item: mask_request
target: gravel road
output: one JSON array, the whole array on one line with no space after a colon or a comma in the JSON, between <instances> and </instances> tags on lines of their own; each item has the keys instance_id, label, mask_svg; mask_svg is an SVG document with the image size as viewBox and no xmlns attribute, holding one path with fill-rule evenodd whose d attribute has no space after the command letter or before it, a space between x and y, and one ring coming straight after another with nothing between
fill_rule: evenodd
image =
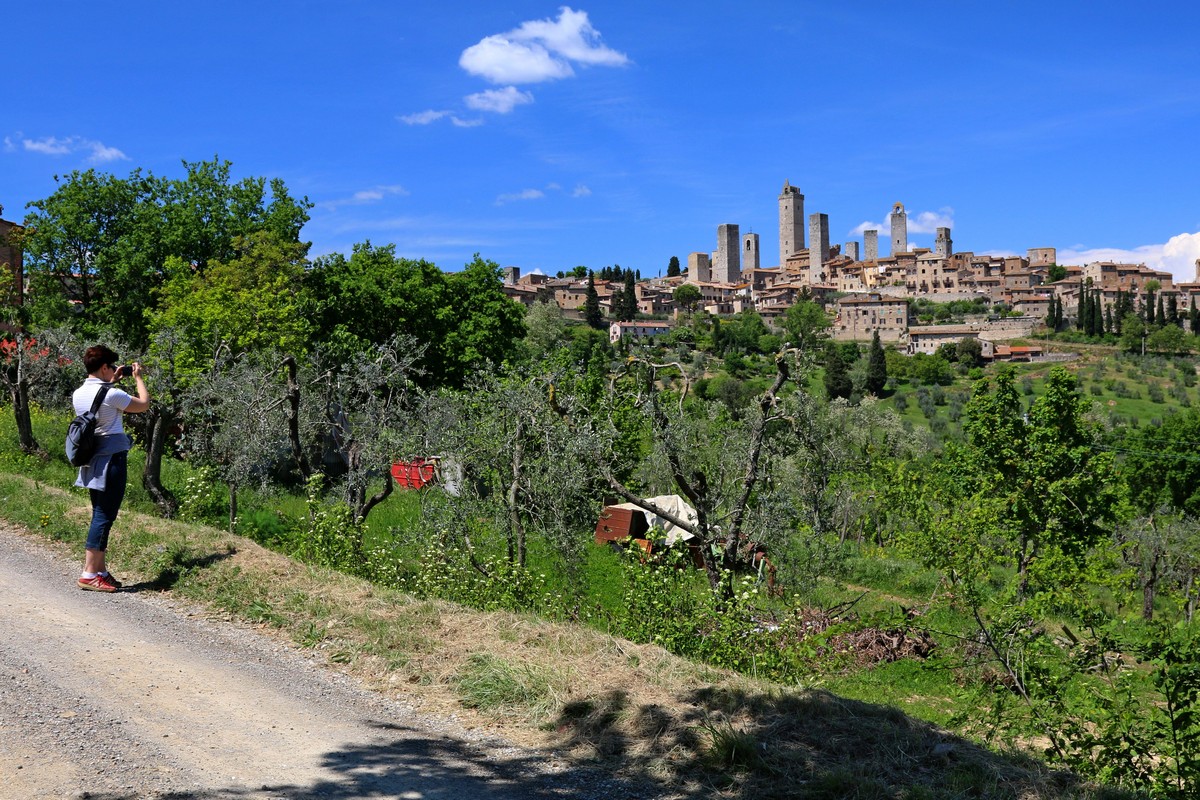
<instances>
[{"instance_id":1,"label":"gravel road","mask_svg":"<svg viewBox=\"0 0 1200 800\"><path fill-rule=\"evenodd\" d=\"M37 798L375 798L500 800L504 798L624 798L653 796L644 789L572 768L548 753L529 751L458 728L453 719L435 718L360 688L351 680L308 660L300 653L242 626L210 621L190 607L153 592L126 591L108 595L75 588L78 566L34 539L0 523L0 798L22 800Z\"/></svg>"}]
</instances>

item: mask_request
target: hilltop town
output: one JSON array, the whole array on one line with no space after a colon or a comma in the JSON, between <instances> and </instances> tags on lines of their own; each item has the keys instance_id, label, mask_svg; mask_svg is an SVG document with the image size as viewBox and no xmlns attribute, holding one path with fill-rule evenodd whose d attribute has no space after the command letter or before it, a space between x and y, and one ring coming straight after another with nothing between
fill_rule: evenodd
<instances>
[{"instance_id":1,"label":"hilltop town","mask_svg":"<svg viewBox=\"0 0 1200 800\"><path fill-rule=\"evenodd\" d=\"M1140 264L1101 262L1060 266L1055 247L1030 247L1024 256L955 252L950 227L937 227L934 248L909 247L907 214L902 203L896 203L889 217L888 254L880 255L879 229L864 230L863 240L831 245L826 213L804 214L805 196L786 180L779 196L779 265L762 267L759 234L740 232L739 224L719 224L715 251L690 253L680 275L640 280L635 285L640 320L611 322L613 339L628 335L652 336L666 331L678 310L673 294L680 285L692 284L700 293L699 307L713 314L731 314L752 308L767 319L779 317L803 295L823 304L835 318L832 336L844 340L869 340L877 330L882 341L894 343L907 352L932 352L943 343L973 336L989 342L1024 336L1046 320L1057 301L1069 319L1077 315L1084 289L1098 293L1104 309L1113 309L1122 294L1138 304L1150 294L1179 309L1188 309L1200 293L1200 258L1192 282L1175 283L1172 274ZM505 270L505 291L527 306L543 299L574 315L581 310L587 295L587 276L522 275L517 267ZM910 301L916 297L936 302L979 299L1005 313L964 325L917 325ZM603 311L613 317L612 297L624 289L620 281L595 280L595 288Z\"/></svg>"},{"instance_id":2,"label":"hilltop town","mask_svg":"<svg viewBox=\"0 0 1200 800\"><path fill-rule=\"evenodd\" d=\"M1044 322L1058 304L1067 321L1077 317L1084 292L1099 300L1102 314L1120 310L1123 299L1135 306L1157 299L1184 315L1200 294L1200 258L1193 281L1176 283L1170 272L1130 263L1059 264L1055 247L1032 247L1022 256L955 251L950 227L937 227L933 249L909 246L907 214L903 203L895 203L888 219L888 253L880 254L879 229L864 229L862 239L831 245L829 215L815 212L805 217L805 196L786 180L778 199L779 227L779 265L762 266L760 234L740 231L738 223L718 224L715 251L690 253L678 273L635 281L636 319L614 307L628 285L593 272L595 292L613 341L630 335L648 339L669 332L681 309L675 291L686 284L695 288L695 307L712 314L734 314L750 308L769 320L780 317L802 297L821 303L834 319L830 334L836 339L865 342L875 334L907 353L934 352L943 344L969 338L980 338L989 357L997 342L1027 335ZM540 301L554 304L569 316L580 317L588 295L589 275L582 267L553 277L512 266L503 269L504 292L528 308ZM976 300L993 312L959 324L919 324L911 301L918 298L933 302ZM12 245L9 234L21 226L0 219L0 264L11 265L18 294L23 292L20 248ZM615 268L603 272L621 274L626 271Z\"/></svg>"}]
</instances>

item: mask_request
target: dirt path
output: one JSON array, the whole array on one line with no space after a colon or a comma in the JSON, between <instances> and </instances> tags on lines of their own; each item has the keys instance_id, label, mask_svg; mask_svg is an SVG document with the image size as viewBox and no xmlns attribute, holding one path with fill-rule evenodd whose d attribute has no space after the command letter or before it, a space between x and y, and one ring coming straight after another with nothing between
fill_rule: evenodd
<instances>
[{"instance_id":1,"label":"dirt path","mask_svg":"<svg viewBox=\"0 0 1200 800\"><path fill-rule=\"evenodd\" d=\"M454 720L432 718L363 690L344 677L325 670L290 649L240 626L212 622L157 594L144 592L109 595L76 590L77 565L0 523L0 798L380 798L462 798L623 797L644 796L640 791L570 769L543 753L526 751L455 728Z\"/></svg>"}]
</instances>

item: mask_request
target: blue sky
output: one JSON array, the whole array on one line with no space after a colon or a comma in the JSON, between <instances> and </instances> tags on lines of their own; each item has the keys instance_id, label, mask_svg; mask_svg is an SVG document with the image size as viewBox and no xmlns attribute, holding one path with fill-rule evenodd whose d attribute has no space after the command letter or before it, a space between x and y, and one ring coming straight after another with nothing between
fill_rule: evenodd
<instances>
[{"instance_id":1,"label":"blue sky","mask_svg":"<svg viewBox=\"0 0 1200 800\"><path fill-rule=\"evenodd\" d=\"M620 264L654 276L672 256L716 249L716 225L730 222L761 235L763 265L778 264L778 195L785 179L802 189L807 211L828 213L832 242L859 239L863 223L883 224L894 201L910 211L910 245L931 246L936 225L950 224L956 250L1023 254L1028 247L1058 246L1061 264L1111 258L1138 260L1191 280L1200 250L1200 3L1024 3L603 2L568 6L534 2L305 2L92 2L11 3L4 11L4 102L0 107L0 201L6 219L21 219L26 203L52 193L55 176L90 167L123 175L137 167L168 176L182 175L181 160L228 159L236 175L276 176L317 204L304 234L315 254L349 251L355 242L394 243L399 253L457 270L475 254L529 272Z\"/></svg>"}]
</instances>

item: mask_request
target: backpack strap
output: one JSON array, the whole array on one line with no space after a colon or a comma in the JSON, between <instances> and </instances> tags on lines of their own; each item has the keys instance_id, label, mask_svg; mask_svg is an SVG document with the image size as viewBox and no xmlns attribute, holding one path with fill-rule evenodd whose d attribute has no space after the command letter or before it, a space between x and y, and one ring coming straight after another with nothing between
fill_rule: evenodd
<instances>
[{"instance_id":1,"label":"backpack strap","mask_svg":"<svg viewBox=\"0 0 1200 800\"><path fill-rule=\"evenodd\" d=\"M93 415L97 413L108 391L111 387L110 384L104 384L98 391L95 396L90 410Z\"/></svg>"}]
</instances>

